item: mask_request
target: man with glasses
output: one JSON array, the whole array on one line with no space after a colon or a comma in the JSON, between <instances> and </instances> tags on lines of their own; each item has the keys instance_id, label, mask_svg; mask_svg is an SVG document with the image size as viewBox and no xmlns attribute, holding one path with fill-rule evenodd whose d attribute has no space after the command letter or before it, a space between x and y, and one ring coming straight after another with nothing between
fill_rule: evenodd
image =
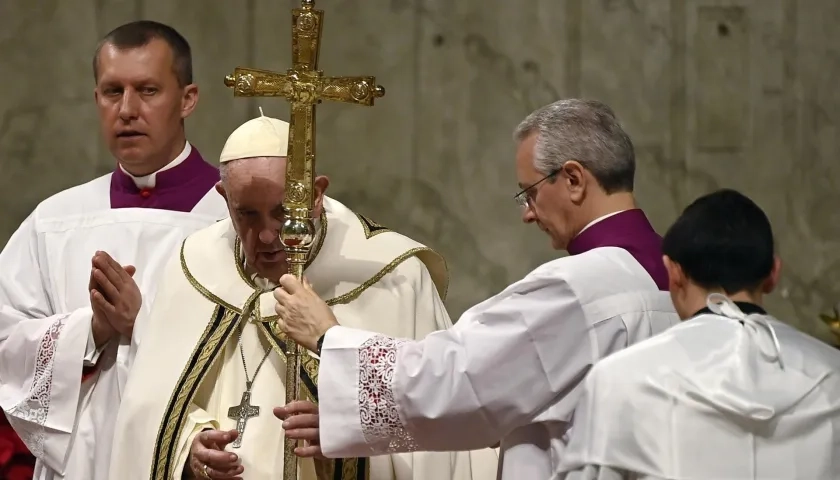
<instances>
[{"instance_id":1,"label":"man with glasses","mask_svg":"<svg viewBox=\"0 0 840 480\"><path fill-rule=\"evenodd\" d=\"M679 323L667 290L667 273L662 263L661 239L635 204L633 193L635 166L633 146L609 107L599 102L573 99L559 101L533 112L516 129L517 152L516 171L522 191L514 197L523 207L523 221L536 224L551 238L553 247L572 254L541 266L494 297L468 310L452 329L431 333L422 341L395 338L338 325L332 313L310 288L286 274L274 294L279 326L302 345L320 354L319 381L321 450L328 458L404 451L476 449L501 440L500 479L551 479L562 457L580 390L581 380L596 361ZM381 311L377 318L399 319L399 312Z\"/></svg>"}]
</instances>

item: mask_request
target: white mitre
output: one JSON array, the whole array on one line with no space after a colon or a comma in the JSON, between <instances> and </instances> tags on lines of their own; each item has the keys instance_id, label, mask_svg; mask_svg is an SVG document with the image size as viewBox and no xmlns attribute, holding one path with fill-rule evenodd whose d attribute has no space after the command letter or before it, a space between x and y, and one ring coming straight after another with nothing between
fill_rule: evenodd
<instances>
[{"instance_id":1,"label":"white mitre","mask_svg":"<svg viewBox=\"0 0 840 480\"><path fill-rule=\"evenodd\" d=\"M257 157L287 157L289 130L289 124L281 120L262 115L246 122L236 129L228 138L220 154L220 163L222 164L239 159Z\"/></svg>"}]
</instances>

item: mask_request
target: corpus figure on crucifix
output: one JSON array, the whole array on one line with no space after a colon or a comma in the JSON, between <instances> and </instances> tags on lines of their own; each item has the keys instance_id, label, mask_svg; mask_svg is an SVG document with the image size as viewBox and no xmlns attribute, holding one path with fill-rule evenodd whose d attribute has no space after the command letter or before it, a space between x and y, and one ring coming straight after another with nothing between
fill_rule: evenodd
<instances>
[{"instance_id":1,"label":"corpus figure on crucifix","mask_svg":"<svg viewBox=\"0 0 840 480\"><path fill-rule=\"evenodd\" d=\"M325 194L330 179L314 172L314 107L321 98L370 105L380 93L371 77L328 78L316 70L317 49L323 13L312 9L310 1L292 12L294 65L285 75L240 68L228 82L239 96L273 95L286 97L292 105L291 123L260 115L233 131L221 153L221 181L217 189L227 202L231 217L192 235L174 255L159 288L163 292L152 307L149 323L129 378L118 419L110 477L129 480L203 478L334 480L494 480L498 454L491 448L455 453L444 452L385 455L371 458L323 459L318 441L318 356L300 352L276 327L272 291L283 274L306 275L318 293L345 323L399 337L418 338L452 326L442 301L447 289L448 275L443 258L433 250L356 213ZM379 322L377 312L398 310L406 315L397 322ZM284 420L290 423L291 454L284 445Z\"/></svg>"}]
</instances>

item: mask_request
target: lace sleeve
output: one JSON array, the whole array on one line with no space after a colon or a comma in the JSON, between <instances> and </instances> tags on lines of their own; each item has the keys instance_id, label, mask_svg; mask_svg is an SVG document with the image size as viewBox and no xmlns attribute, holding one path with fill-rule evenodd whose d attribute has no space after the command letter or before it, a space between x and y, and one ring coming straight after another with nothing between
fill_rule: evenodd
<instances>
[{"instance_id":1,"label":"lace sleeve","mask_svg":"<svg viewBox=\"0 0 840 480\"><path fill-rule=\"evenodd\" d=\"M389 453L414 451L418 448L411 434L406 428L400 417L392 388L398 348L408 341L380 335L377 335L364 342L359 349L359 410L363 434L367 443L371 445L387 443Z\"/></svg>"},{"instance_id":2,"label":"lace sleeve","mask_svg":"<svg viewBox=\"0 0 840 480\"><path fill-rule=\"evenodd\" d=\"M8 412L10 423L17 428L18 434L33 454L37 457L43 455L43 448L46 436L45 426L49 411L51 394L53 371L56 350L59 338L67 317L63 316L54 322L41 339L37 353L34 378L28 396ZM32 428L33 423L37 428Z\"/></svg>"}]
</instances>

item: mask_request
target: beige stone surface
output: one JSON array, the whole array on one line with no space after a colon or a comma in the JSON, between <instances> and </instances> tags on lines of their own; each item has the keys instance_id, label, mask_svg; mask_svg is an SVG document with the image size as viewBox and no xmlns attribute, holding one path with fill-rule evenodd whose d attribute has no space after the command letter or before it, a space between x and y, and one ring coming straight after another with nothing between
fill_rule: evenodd
<instances>
[{"instance_id":1,"label":"beige stone surface","mask_svg":"<svg viewBox=\"0 0 840 480\"><path fill-rule=\"evenodd\" d=\"M521 223L512 196L516 192L511 131L528 112L557 98L579 96L601 99L615 108L637 145L639 201L661 233L692 198L720 187L735 187L756 199L771 216L786 265L781 288L771 299L771 309L804 330L824 337L828 333L815 319L840 300L840 217L838 205L840 81L840 3L830 0L531 0L522 3L497 0L318 0L326 12L321 67L329 75L374 74L388 93L373 108L323 104L318 111L318 169L333 178L329 193L375 220L437 248L447 256L453 277L448 304L453 315L496 292L542 262L558 255L538 231ZM91 55L98 38L122 22L143 17L163 21L180 30L191 41L201 101L189 124L190 139L209 158L215 158L230 131L263 108L267 114L287 119L288 106L279 99L235 99L221 81L237 65L283 70L289 65L290 8L298 3L290 0L90 0L77 2L5 0L0 5L0 71L5 82L0 94L0 197L0 242L4 241L40 199L109 170L114 163L100 143L92 96Z\"/></svg>"}]
</instances>

